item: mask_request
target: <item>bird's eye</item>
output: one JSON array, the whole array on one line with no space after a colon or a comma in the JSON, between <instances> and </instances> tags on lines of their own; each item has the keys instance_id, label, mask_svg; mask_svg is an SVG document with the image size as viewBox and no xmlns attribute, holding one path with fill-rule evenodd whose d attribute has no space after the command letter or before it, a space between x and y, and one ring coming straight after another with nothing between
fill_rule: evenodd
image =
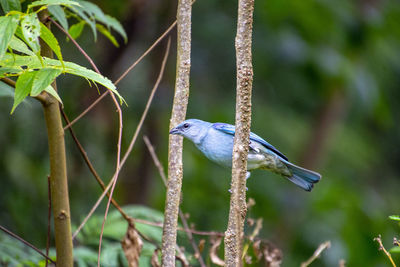
<instances>
[{"instance_id":1,"label":"bird's eye","mask_svg":"<svg viewBox=\"0 0 400 267\"><path fill-rule=\"evenodd\" d=\"M186 129L189 128L189 124L187 123L186 123L182 126Z\"/></svg>"}]
</instances>

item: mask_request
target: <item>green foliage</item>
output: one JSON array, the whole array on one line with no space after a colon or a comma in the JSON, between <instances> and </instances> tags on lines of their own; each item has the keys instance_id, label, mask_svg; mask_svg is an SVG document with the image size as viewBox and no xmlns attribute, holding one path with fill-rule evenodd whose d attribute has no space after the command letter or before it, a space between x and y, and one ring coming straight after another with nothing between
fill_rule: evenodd
<instances>
[{"instance_id":1,"label":"green foliage","mask_svg":"<svg viewBox=\"0 0 400 267\"><path fill-rule=\"evenodd\" d=\"M56 5L52 6L48 6L48 10L50 13L50 14L54 16L55 20L59 22L64 29L68 30L68 22L63 7Z\"/></svg>"},{"instance_id":2,"label":"green foliage","mask_svg":"<svg viewBox=\"0 0 400 267\"><path fill-rule=\"evenodd\" d=\"M21 7L20 0L0 0L0 4L5 13L7 13L13 10L17 11L21 11Z\"/></svg>"},{"instance_id":3,"label":"green foliage","mask_svg":"<svg viewBox=\"0 0 400 267\"><path fill-rule=\"evenodd\" d=\"M77 23L72 25L71 26L68 30L68 31L72 38L76 39L77 38L80 36L83 30L86 23L84 22L86 21L81 21Z\"/></svg>"},{"instance_id":4,"label":"green foliage","mask_svg":"<svg viewBox=\"0 0 400 267\"><path fill-rule=\"evenodd\" d=\"M96 24L96 26L97 30L101 33L108 39L117 47L119 47L119 45L115 38L114 37L108 29L101 24Z\"/></svg>"},{"instance_id":5,"label":"green foliage","mask_svg":"<svg viewBox=\"0 0 400 267\"><path fill-rule=\"evenodd\" d=\"M43 41L49 46L56 55L62 64L63 64L63 61L61 51L59 44L57 40L53 34L44 24L40 23L40 36Z\"/></svg>"},{"instance_id":6,"label":"green foliage","mask_svg":"<svg viewBox=\"0 0 400 267\"><path fill-rule=\"evenodd\" d=\"M11 112L12 114L15 109L28 95L35 96L45 91L54 96L57 100L61 102L60 98L56 91L49 85L62 73L68 73L82 77L86 79L100 84L113 91L119 98L122 104L123 100L110 80L86 68L70 62L64 63L59 43L55 36L44 24L40 22L37 13L47 8L54 17L64 28L68 29L68 24L67 17L71 16L78 19L78 23L72 25L69 30L73 38L80 36L86 23L90 26L96 39L97 29L107 37L114 45L118 46L118 43L109 30L109 28L115 28L117 32L124 36L125 41L126 36L120 24L104 14L98 6L86 1L79 2L70 0L47 0L35 1L27 6L26 13L21 12L21 7L19 1L3 0L1 4L3 11L10 13L0 17L0 32L4 33L4 37L0 41L0 77L15 76L19 76L17 80L17 85L14 102ZM43 40L57 56L58 60L45 58L40 56L40 48L39 37ZM100 24L95 25L97 20L107 26L107 28ZM13 54L16 52L29 56L24 56ZM5 54L8 48L10 53ZM69 8L67 14L65 8Z\"/></svg>"},{"instance_id":7,"label":"green foliage","mask_svg":"<svg viewBox=\"0 0 400 267\"><path fill-rule=\"evenodd\" d=\"M390 218L389 219L396 221L400 221L400 216L398 215L392 215L388 217Z\"/></svg>"},{"instance_id":8,"label":"green foliage","mask_svg":"<svg viewBox=\"0 0 400 267\"><path fill-rule=\"evenodd\" d=\"M19 15L9 15L11 16L6 16L0 17L0 32L2 33L2 37L0 40L0 59L2 58L11 40L18 25L18 23Z\"/></svg>"},{"instance_id":9,"label":"green foliage","mask_svg":"<svg viewBox=\"0 0 400 267\"><path fill-rule=\"evenodd\" d=\"M126 233L128 225L126 221L116 209L109 213L104 229L102 256L101 262L106 266L128 266L120 243ZM98 215L92 216L77 237L79 243L86 248L81 250L75 256L77 263L81 266L85 266L91 263L97 263L97 248L99 241L100 232L103 218L103 213ZM131 205L123 207L124 211L130 216L137 219L147 220L153 222L163 222L163 214L156 210L142 206ZM161 245L162 228L136 222L135 225L138 231L158 244ZM150 260L153 253L156 248L153 244L143 239L144 242L140 258L140 266L150 266ZM118 262L123 262L119 265Z\"/></svg>"},{"instance_id":10,"label":"green foliage","mask_svg":"<svg viewBox=\"0 0 400 267\"><path fill-rule=\"evenodd\" d=\"M39 38L40 34L40 23L36 13L32 13L23 17L21 21L21 26L24 39L33 51L34 53L38 53L40 50Z\"/></svg>"}]
</instances>

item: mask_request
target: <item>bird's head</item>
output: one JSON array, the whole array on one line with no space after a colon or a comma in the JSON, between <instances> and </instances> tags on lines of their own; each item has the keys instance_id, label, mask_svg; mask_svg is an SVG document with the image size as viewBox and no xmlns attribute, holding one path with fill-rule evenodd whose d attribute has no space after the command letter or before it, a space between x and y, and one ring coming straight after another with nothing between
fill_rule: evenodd
<instances>
[{"instance_id":1,"label":"bird's head","mask_svg":"<svg viewBox=\"0 0 400 267\"><path fill-rule=\"evenodd\" d=\"M211 124L211 123L196 119L188 119L178 125L169 132L171 134L180 135L189 139L195 143L199 143Z\"/></svg>"}]
</instances>

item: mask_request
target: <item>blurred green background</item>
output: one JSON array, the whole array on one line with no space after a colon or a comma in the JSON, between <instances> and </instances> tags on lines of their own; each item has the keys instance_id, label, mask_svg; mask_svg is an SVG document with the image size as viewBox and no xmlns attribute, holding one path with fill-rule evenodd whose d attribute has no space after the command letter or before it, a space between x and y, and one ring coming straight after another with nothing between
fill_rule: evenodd
<instances>
[{"instance_id":1,"label":"blurred green background","mask_svg":"<svg viewBox=\"0 0 400 267\"><path fill-rule=\"evenodd\" d=\"M337 266L341 258L351 266L388 266L387 258L378 250L373 238L380 234L389 249L392 245L393 236L399 235L399 227L387 217L399 213L400 193L400 108L400 2L387 0L331 1L268 0L255 2L253 45L254 70L252 130L273 144L293 162L321 173L323 178L310 194L274 174L256 170L249 179L247 196L255 199L256 204L249 213L249 217L265 219L260 237L270 240L283 251L283 266L296 266L309 257L320 243L330 239L332 245L313 266ZM47 176L49 172L46 129L40 105L35 100L25 101L11 117L12 98L0 97L0 223L39 247L45 247L47 214ZM236 32L237 1L215 1L197 0L193 7L191 89L187 117L216 122L234 123L235 101L235 57L234 40ZM122 204L141 204L162 211L164 207L165 189L141 137L148 135L166 169L169 120L174 88L176 50L174 41L165 76L158 90L140 136L120 176L114 196ZM116 48L102 35L95 44L88 26L78 41L95 60L103 74L114 80L175 20L176 3L157 0L95 1L105 12L119 19L127 32L130 41ZM184 173L182 209L190 215L189 222L196 224L196 229L223 232L226 228L229 204L230 171L210 162L190 142L184 141ZM117 117L111 100L107 98L73 127L102 178L108 181L114 171L118 130ZM123 109L124 120L123 151L127 149L159 70L166 41L160 45L121 82L118 88L128 103ZM68 132L66 136L72 221L75 225L79 224L95 202L101 191L83 161ZM57 79L66 114L73 119L97 97L97 91L82 79L66 76ZM59 31L54 30L61 43L64 59L89 67L87 62ZM97 211L100 216L105 211L102 205ZM171 39L176 40L175 30Z\"/></svg>"}]
</instances>

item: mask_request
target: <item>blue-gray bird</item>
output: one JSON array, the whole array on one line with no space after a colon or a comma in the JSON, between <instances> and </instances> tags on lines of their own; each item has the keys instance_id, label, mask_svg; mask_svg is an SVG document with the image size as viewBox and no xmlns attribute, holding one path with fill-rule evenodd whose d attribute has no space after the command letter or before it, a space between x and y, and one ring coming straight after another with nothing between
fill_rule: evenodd
<instances>
[{"instance_id":1,"label":"blue-gray bird","mask_svg":"<svg viewBox=\"0 0 400 267\"><path fill-rule=\"evenodd\" d=\"M232 156L235 128L235 126L224 123L212 123L196 119L188 119L171 130L169 134L174 134L183 136L191 140L202 153L209 159L221 165L228 167L232 167ZM266 141L254 133L250 133L250 141L247 165L248 171L259 169L268 170L283 176L295 184L307 191L311 191L314 183L317 183L321 178L320 174L300 167L293 164L288 161L287 157Z\"/></svg>"}]
</instances>

